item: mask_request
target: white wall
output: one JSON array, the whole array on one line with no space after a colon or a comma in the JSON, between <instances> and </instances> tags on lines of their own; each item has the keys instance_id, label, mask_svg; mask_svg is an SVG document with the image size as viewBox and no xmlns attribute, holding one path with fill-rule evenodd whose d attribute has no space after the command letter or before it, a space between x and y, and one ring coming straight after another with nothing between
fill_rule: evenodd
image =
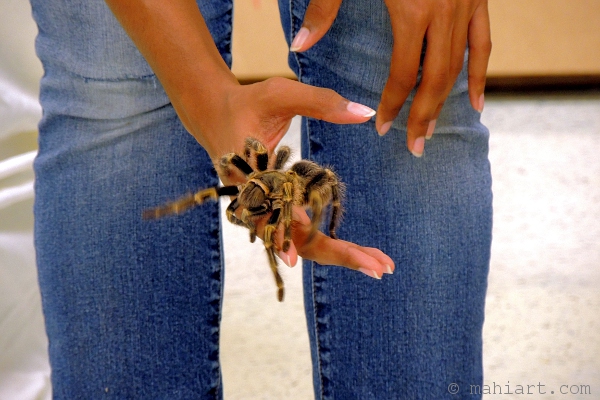
<instances>
[{"instance_id":1,"label":"white wall","mask_svg":"<svg viewBox=\"0 0 600 400\"><path fill-rule=\"evenodd\" d=\"M41 109L38 103L38 83L42 73L41 65L34 53L34 40L37 30L31 15L30 4L25 0L3 0L0 4L0 399L47 399L51 398L50 379L50 369L47 357L47 340L44 330L35 264L32 230L33 181L32 162L35 155L37 122L41 116Z\"/></svg>"}]
</instances>

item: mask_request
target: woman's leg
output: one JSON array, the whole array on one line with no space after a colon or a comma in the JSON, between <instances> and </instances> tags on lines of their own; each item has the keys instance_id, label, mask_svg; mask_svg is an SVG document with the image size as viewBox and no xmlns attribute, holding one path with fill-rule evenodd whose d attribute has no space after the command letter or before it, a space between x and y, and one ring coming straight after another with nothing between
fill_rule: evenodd
<instances>
[{"instance_id":1,"label":"woman's leg","mask_svg":"<svg viewBox=\"0 0 600 400\"><path fill-rule=\"evenodd\" d=\"M302 137L303 157L332 166L346 184L345 215L338 232L340 238L381 249L395 260L396 272L378 281L342 268L316 265L308 260L304 263L305 300L312 351L316 397L326 399L409 399L472 398L468 387L482 382L482 329L491 237L491 180L488 159L488 130L479 123L479 115L469 104L466 75L463 71L444 107L432 139L426 143L424 157L416 158L406 150L405 129L411 96L389 133L382 138L377 135L373 121L360 125L335 125L312 119L304 119ZM387 11L382 0L344 0L336 21L323 39L307 52L290 55L290 63L302 82L333 89L348 98L376 109L388 74L392 40ZM280 0L282 18L288 41L299 30L308 0L290 0ZM454 391L453 382L460 388L457 395Z\"/></svg>"},{"instance_id":2,"label":"woman's leg","mask_svg":"<svg viewBox=\"0 0 600 400\"><path fill-rule=\"evenodd\" d=\"M32 0L33 12L40 31L36 46L46 72L41 84L41 100L45 113L40 125L40 151L36 163L35 241L52 371L54 398L76 399L105 398L172 398L218 398L222 397L218 350L220 313L223 277L218 204L207 204L179 216L153 221L142 220L142 212L194 190L218 184L210 159L197 142L185 131L153 73L102 1L75 2ZM231 3L203 4L206 19L228 62Z\"/></svg>"}]
</instances>

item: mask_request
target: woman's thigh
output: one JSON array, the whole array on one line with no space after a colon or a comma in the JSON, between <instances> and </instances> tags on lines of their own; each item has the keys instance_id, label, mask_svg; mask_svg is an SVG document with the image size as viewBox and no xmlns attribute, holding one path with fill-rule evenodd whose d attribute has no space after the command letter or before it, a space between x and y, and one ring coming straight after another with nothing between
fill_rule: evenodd
<instances>
[{"instance_id":1,"label":"woman's thigh","mask_svg":"<svg viewBox=\"0 0 600 400\"><path fill-rule=\"evenodd\" d=\"M219 184L210 159L196 141L185 131L155 76L103 2L33 1L33 12L40 29L36 48L46 71L41 83L41 102L45 112L39 127L39 153L36 162L35 238L40 281L52 369L53 392L56 398L216 398L221 396L221 380L218 359L219 324L222 288L221 249L218 204L210 203L179 216L152 221L142 220L143 211L198 189ZM227 60L232 6L226 2L202 5Z\"/></svg>"},{"instance_id":2,"label":"woman's thigh","mask_svg":"<svg viewBox=\"0 0 600 400\"><path fill-rule=\"evenodd\" d=\"M488 158L488 131L479 121L479 114L470 107L467 91L466 71L462 71L438 120L434 137L426 143L424 157L416 158L406 150L406 121L414 92L409 98L389 133L382 138L377 135L373 121L360 125L336 125L312 119L303 120L302 140L303 156L331 166L347 185L344 218L338 230L340 238L381 249L394 259L397 271L379 281L348 270L304 262L305 300L314 365L315 390L317 398L443 398L451 395L447 387L453 382L462 387L480 383L482 377L481 334L491 239L491 182ZM379 0L344 0L337 18L329 32L311 50L290 56L290 64L304 83L331 88L348 98L376 109L387 78L393 40L385 5ZM300 28L307 0L282 1L282 19L288 41Z\"/></svg>"}]
</instances>

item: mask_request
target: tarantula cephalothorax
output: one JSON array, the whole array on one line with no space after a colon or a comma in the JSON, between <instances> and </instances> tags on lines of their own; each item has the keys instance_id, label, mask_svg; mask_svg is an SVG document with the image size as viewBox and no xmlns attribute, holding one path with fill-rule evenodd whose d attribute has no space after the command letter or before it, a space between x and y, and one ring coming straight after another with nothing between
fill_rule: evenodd
<instances>
[{"instance_id":1,"label":"tarantula cephalothorax","mask_svg":"<svg viewBox=\"0 0 600 400\"><path fill-rule=\"evenodd\" d=\"M233 153L223 156L219 166L223 173L230 176L234 173L233 167L246 176L246 182L240 185L208 188L185 196L177 200L153 209L146 210L142 216L146 219L156 219L167 215L180 213L188 209L202 204L209 199L217 200L221 196L235 196L225 211L229 222L249 228L251 243L256 239L256 222L270 214L264 230L264 245L267 252L270 266L278 288L278 300L282 302L284 295L284 285L278 270L274 243L275 231L281 222L284 228L283 251L287 251L290 245L291 237L292 205L306 206L312 210L312 228L311 235L315 233L322 220L324 207L331 204L331 215L329 225L329 233L332 238L336 238L335 230L342 213L341 200L343 195L344 187L334 172L311 161L303 160L295 163L287 170L282 170L291 155L290 147L282 146L276 153L274 159L270 160L265 146L256 139L246 138L244 157Z\"/></svg>"}]
</instances>

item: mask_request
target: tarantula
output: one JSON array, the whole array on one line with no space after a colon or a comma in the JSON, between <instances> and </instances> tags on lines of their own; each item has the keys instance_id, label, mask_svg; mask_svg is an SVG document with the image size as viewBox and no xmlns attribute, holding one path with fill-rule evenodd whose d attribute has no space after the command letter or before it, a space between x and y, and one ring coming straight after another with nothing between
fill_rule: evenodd
<instances>
[{"instance_id":1,"label":"tarantula","mask_svg":"<svg viewBox=\"0 0 600 400\"><path fill-rule=\"evenodd\" d=\"M227 219L232 223L248 228L250 232L250 241L254 243L256 236L256 222L270 214L264 230L264 244L278 290L277 295L279 301L283 301L284 293L284 283L279 273L275 253L274 236L277 228L281 222L285 231L282 248L284 252L289 250L291 238L292 206L297 205L312 209L311 226L311 236L316 232L323 218L323 208L330 204L331 208L329 227L329 234L332 238L337 239L335 231L342 213L341 201L344 193L344 186L335 173L329 169L307 160L298 161L287 170L282 170L291 155L290 147L282 146L276 153L274 159L270 160L265 145L253 138L247 138L245 142L244 157L234 153L230 153L222 157L219 166L223 173L230 177L236 169L246 176L246 182L242 184L204 189L153 209L146 210L143 214L143 219L156 219L168 215L181 213L210 199L216 200L221 196L234 196L226 211Z\"/></svg>"}]
</instances>

